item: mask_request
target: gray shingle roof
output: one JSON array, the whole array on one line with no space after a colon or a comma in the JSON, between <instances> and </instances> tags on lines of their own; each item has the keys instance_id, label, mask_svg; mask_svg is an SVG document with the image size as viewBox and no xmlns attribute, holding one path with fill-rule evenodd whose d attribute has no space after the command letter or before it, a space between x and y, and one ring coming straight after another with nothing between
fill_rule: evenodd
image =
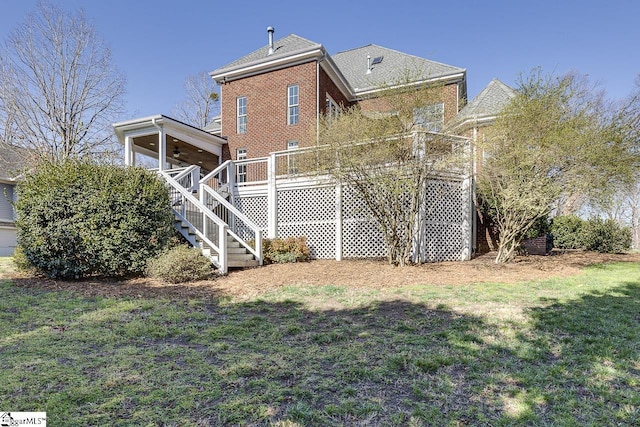
<instances>
[{"instance_id":1,"label":"gray shingle roof","mask_svg":"<svg viewBox=\"0 0 640 427\"><path fill-rule=\"evenodd\" d=\"M230 63L211 72L212 75L220 74L246 65L269 61L276 59L285 57L294 52L310 50L322 48L322 45L305 39L294 34L291 34L278 40L274 41L274 54L268 55L269 48L268 44Z\"/></svg>"},{"instance_id":2,"label":"gray shingle roof","mask_svg":"<svg viewBox=\"0 0 640 427\"><path fill-rule=\"evenodd\" d=\"M385 85L391 85L404 82L408 77L410 81L428 80L466 72L465 69L429 60L376 45L371 44L366 46L337 53L331 57L356 93L377 89ZM367 55L369 55L372 62L376 57L382 57L382 61L378 64L371 66L371 73L367 74Z\"/></svg>"},{"instance_id":3,"label":"gray shingle roof","mask_svg":"<svg viewBox=\"0 0 640 427\"><path fill-rule=\"evenodd\" d=\"M467 120L489 118L497 116L516 94L516 91L496 78L494 78L477 96L462 109L449 126L454 127L461 124Z\"/></svg>"},{"instance_id":4,"label":"gray shingle roof","mask_svg":"<svg viewBox=\"0 0 640 427\"><path fill-rule=\"evenodd\" d=\"M403 82L409 77L409 81L422 81L464 73L465 69L429 60L372 44L362 47L341 52L330 56L347 82L356 94L377 89L385 85ZM274 53L268 56L269 46L266 45L230 63L211 72L211 76L218 76L241 69L245 67L285 58L291 54L311 51L325 48L320 44L292 34L274 41ZM367 54L373 59L377 57L382 57L382 62L371 67L371 73L367 73Z\"/></svg>"}]
</instances>

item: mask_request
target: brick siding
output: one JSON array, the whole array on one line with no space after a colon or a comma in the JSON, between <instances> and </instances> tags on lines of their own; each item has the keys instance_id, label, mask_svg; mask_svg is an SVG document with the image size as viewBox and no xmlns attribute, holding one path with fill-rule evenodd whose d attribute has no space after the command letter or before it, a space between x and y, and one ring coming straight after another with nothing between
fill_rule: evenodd
<instances>
[{"instance_id":1,"label":"brick siding","mask_svg":"<svg viewBox=\"0 0 640 427\"><path fill-rule=\"evenodd\" d=\"M247 148L247 158L263 157L274 151L286 150L288 141L297 140L302 147L310 137L310 131L316 123L317 108L316 99L316 61L303 64L222 84L221 88L222 108L222 135L227 137L228 145L224 160L231 158L235 159L237 148ZM287 125L288 86L295 84L299 85L299 119L296 125ZM236 98L246 95L247 101L247 133L237 134Z\"/></svg>"}]
</instances>

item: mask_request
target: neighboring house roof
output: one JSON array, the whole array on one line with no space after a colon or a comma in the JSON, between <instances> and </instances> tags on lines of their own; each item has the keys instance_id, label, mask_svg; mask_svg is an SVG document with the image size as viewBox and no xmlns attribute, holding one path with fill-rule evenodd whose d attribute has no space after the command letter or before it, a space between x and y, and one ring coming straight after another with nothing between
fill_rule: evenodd
<instances>
[{"instance_id":1,"label":"neighboring house roof","mask_svg":"<svg viewBox=\"0 0 640 427\"><path fill-rule=\"evenodd\" d=\"M516 95L516 91L496 78L494 78L473 100L466 105L449 125L448 127L452 129L457 129L469 125L482 122L488 123L493 121L503 109Z\"/></svg>"},{"instance_id":2,"label":"neighboring house roof","mask_svg":"<svg viewBox=\"0 0 640 427\"><path fill-rule=\"evenodd\" d=\"M466 71L465 69L425 59L373 44L337 53L331 57L350 84L357 95L380 90L383 86L394 85L400 83L419 83L441 79L454 78L462 79ZM377 57L380 62L373 64ZM372 72L367 72L369 66ZM371 62L370 66L367 57Z\"/></svg>"},{"instance_id":3,"label":"neighboring house roof","mask_svg":"<svg viewBox=\"0 0 640 427\"><path fill-rule=\"evenodd\" d=\"M26 169L28 165L29 151L24 148L8 144L1 143L0 146L0 181L5 182L13 182Z\"/></svg>"},{"instance_id":4,"label":"neighboring house roof","mask_svg":"<svg viewBox=\"0 0 640 427\"><path fill-rule=\"evenodd\" d=\"M220 136L221 130L221 116L217 116L213 118L213 119L208 125L203 128L203 130L211 134L218 136Z\"/></svg>"}]
</instances>

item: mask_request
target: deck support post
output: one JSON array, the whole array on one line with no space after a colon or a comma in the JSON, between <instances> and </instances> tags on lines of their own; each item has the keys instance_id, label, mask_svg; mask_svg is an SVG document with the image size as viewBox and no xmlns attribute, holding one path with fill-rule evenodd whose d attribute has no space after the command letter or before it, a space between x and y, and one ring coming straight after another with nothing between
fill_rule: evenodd
<instances>
[{"instance_id":1,"label":"deck support post","mask_svg":"<svg viewBox=\"0 0 640 427\"><path fill-rule=\"evenodd\" d=\"M336 220L335 239L335 256L337 261L342 261L342 248L343 244L342 225L343 220L342 215L343 186L341 182L337 181L335 188L335 216Z\"/></svg>"},{"instance_id":2,"label":"deck support post","mask_svg":"<svg viewBox=\"0 0 640 427\"><path fill-rule=\"evenodd\" d=\"M278 238L278 222L277 199L276 176L276 157L273 152L269 157L267 163L267 176L268 184L267 182L268 190L267 198L268 208L268 238Z\"/></svg>"}]
</instances>

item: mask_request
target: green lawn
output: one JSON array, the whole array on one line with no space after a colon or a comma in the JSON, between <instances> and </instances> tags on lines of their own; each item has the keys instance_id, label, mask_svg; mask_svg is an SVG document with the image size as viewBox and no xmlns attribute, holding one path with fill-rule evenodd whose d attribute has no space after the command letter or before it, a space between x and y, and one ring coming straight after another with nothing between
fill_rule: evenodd
<instances>
[{"instance_id":1,"label":"green lawn","mask_svg":"<svg viewBox=\"0 0 640 427\"><path fill-rule=\"evenodd\" d=\"M250 302L203 300L85 297L70 293L25 289L0 279L0 411L46 411L51 426L125 425L144 426L195 426L244 425L287 426L554 425L565 426L640 425L640 263L589 267L581 276L515 285L423 286L381 291L361 291L330 285L321 288L289 287ZM6 271L7 263L0 263L0 272Z\"/></svg>"}]
</instances>

